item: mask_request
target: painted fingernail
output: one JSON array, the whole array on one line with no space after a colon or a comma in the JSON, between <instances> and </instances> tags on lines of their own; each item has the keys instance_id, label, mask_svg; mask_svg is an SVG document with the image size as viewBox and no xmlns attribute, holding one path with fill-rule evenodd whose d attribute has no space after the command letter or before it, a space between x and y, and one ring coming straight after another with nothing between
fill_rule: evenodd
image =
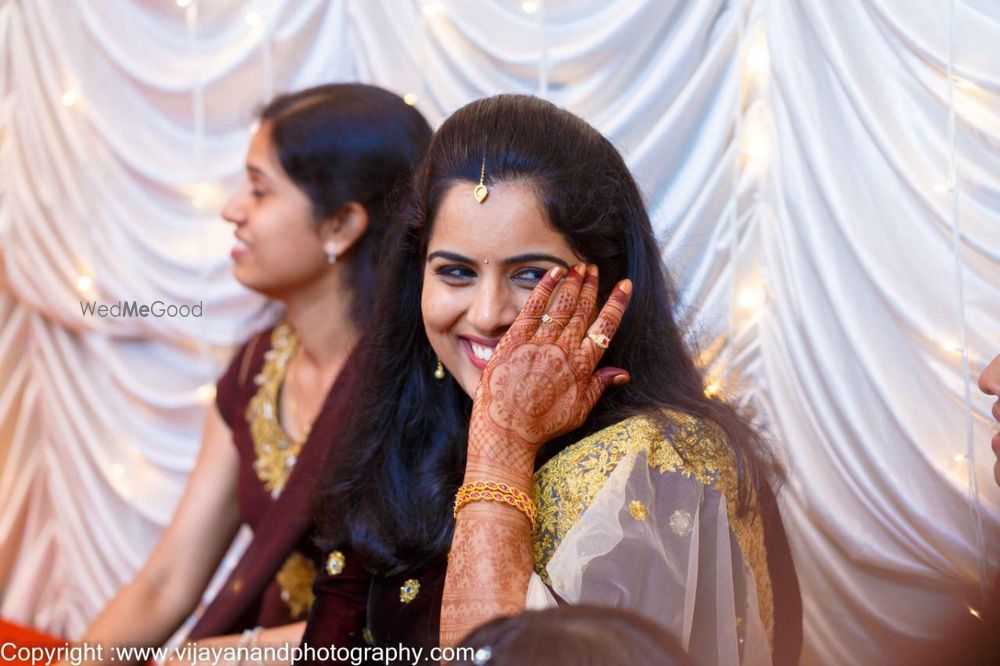
<instances>
[{"instance_id":1,"label":"painted fingernail","mask_svg":"<svg viewBox=\"0 0 1000 666\"><path fill-rule=\"evenodd\" d=\"M587 274L591 276L597 276L598 274L598 269L596 265L597 264L592 264L588 266L587 270Z\"/></svg>"},{"instance_id":2,"label":"painted fingernail","mask_svg":"<svg viewBox=\"0 0 1000 666\"><path fill-rule=\"evenodd\" d=\"M586 264L580 263L573 267L573 271L582 276L586 270Z\"/></svg>"},{"instance_id":3,"label":"painted fingernail","mask_svg":"<svg viewBox=\"0 0 1000 666\"><path fill-rule=\"evenodd\" d=\"M563 274L565 270L562 266L556 266L551 269L549 274L551 278L556 279L560 278Z\"/></svg>"},{"instance_id":4,"label":"painted fingernail","mask_svg":"<svg viewBox=\"0 0 1000 666\"><path fill-rule=\"evenodd\" d=\"M620 282L619 289L624 293L629 294L632 292L633 286L631 280L627 279Z\"/></svg>"},{"instance_id":5,"label":"painted fingernail","mask_svg":"<svg viewBox=\"0 0 1000 666\"><path fill-rule=\"evenodd\" d=\"M621 374L623 375L618 375L613 378L612 383L614 385L622 385L628 382L630 378L628 374Z\"/></svg>"}]
</instances>

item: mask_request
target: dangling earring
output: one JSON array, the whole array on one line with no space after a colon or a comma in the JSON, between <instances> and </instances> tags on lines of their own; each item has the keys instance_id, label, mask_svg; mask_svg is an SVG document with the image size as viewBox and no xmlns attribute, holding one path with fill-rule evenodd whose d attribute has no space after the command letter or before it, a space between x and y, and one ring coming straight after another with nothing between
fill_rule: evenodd
<instances>
[{"instance_id":1,"label":"dangling earring","mask_svg":"<svg viewBox=\"0 0 1000 666\"><path fill-rule=\"evenodd\" d=\"M445 377L445 370L443 365L440 359L438 359L436 368L434 372L434 377L438 380L443 380Z\"/></svg>"},{"instance_id":2,"label":"dangling earring","mask_svg":"<svg viewBox=\"0 0 1000 666\"><path fill-rule=\"evenodd\" d=\"M328 264L333 265L337 262L336 246L333 241L329 241L325 244L324 249L326 256L326 260Z\"/></svg>"}]
</instances>

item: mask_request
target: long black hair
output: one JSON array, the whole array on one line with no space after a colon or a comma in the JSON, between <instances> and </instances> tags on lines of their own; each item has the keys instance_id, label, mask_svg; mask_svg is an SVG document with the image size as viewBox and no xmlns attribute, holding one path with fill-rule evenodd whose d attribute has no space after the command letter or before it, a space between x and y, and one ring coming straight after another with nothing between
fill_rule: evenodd
<instances>
[{"instance_id":1,"label":"long black hair","mask_svg":"<svg viewBox=\"0 0 1000 666\"><path fill-rule=\"evenodd\" d=\"M442 565L450 547L454 524L451 503L464 475L471 400L451 377L438 381L432 377L436 359L424 331L420 303L426 251L437 211L447 190L458 181L478 182L485 157L486 185L514 181L531 184L550 222L585 261L599 265L601 302L620 279L631 278L635 288L624 318L603 363L627 369L632 379L626 386L611 387L579 429L545 445L537 464L576 440L623 419L642 414L660 419L666 407L697 415L723 429L741 472L741 511L762 481L769 461L755 431L730 406L705 396L702 376L692 360L673 315L676 293L663 267L659 250L639 189L619 153L607 139L580 118L541 99L518 95L501 95L472 102L454 113L439 129L414 176L410 203L395 231L386 267L370 354L368 391L351 434L350 452L334 461L338 469L320 497L318 542L324 549L349 545L371 571L391 575Z\"/></svg>"},{"instance_id":2,"label":"long black hair","mask_svg":"<svg viewBox=\"0 0 1000 666\"><path fill-rule=\"evenodd\" d=\"M376 290L375 261L379 244L391 218L394 198L407 181L428 146L432 132L425 118L413 107L391 92L375 86L353 83L339 83L318 86L275 97L259 113L260 123L270 125L271 139L281 166L289 177L309 198L315 219L322 220L352 201L364 206L368 215L368 228L343 259L350 262L349 279L353 289L352 315L357 324L370 320Z\"/></svg>"}]
</instances>

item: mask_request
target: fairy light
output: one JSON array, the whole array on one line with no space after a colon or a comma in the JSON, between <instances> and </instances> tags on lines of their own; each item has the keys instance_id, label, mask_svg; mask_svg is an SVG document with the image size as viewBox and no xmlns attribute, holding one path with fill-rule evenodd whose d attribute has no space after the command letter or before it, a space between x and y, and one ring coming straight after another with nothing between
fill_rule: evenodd
<instances>
[{"instance_id":1,"label":"fairy light","mask_svg":"<svg viewBox=\"0 0 1000 666\"><path fill-rule=\"evenodd\" d=\"M534 0L526 0L521 3L521 9L527 14L534 14L538 12L539 8L539 3Z\"/></svg>"},{"instance_id":2,"label":"fairy light","mask_svg":"<svg viewBox=\"0 0 1000 666\"><path fill-rule=\"evenodd\" d=\"M61 99L63 105L67 107L71 107L76 105L79 100L79 95L77 91L71 89L64 92Z\"/></svg>"},{"instance_id":3,"label":"fairy light","mask_svg":"<svg viewBox=\"0 0 1000 666\"><path fill-rule=\"evenodd\" d=\"M958 454L953 457L953 460L958 463L960 463L966 460L968 456L964 453L960 454Z\"/></svg>"},{"instance_id":4,"label":"fairy light","mask_svg":"<svg viewBox=\"0 0 1000 666\"><path fill-rule=\"evenodd\" d=\"M422 11L425 16L430 17L434 16L442 12L444 8L443 3L439 0L429 0L431 1L424 2L422 6Z\"/></svg>"},{"instance_id":5,"label":"fairy light","mask_svg":"<svg viewBox=\"0 0 1000 666\"><path fill-rule=\"evenodd\" d=\"M753 160L759 162L766 162L770 156L770 142L767 130L761 119L749 118L741 142L741 149L744 154Z\"/></svg>"},{"instance_id":6,"label":"fairy light","mask_svg":"<svg viewBox=\"0 0 1000 666\"><path fill-rule=\"evenodd\" d=\"M744 62L745 72L750 81L759 82L764 80L769 76L770 70L770 59L768 43L766 34L763 30L759 30L754 36L747 50Z\"/></svg>"},{"instance_id":7,"label":"fairy light","mask_svg":"<svg viewBox=\"0 0 1000 666\"><path fill-rule=\"evenodd\" d=\"M216 386L211 383L206 383L198 387L195 392L196 398L201 404L211 404L214 400L216 396Z\"/></svg>"},{"instance_id":8,"label":"fairy light","mask_svg":"<svg viewBox=\"0 0 1000 666\"><path fill-rule=\"evenodd\" d=\"M716 380L713 380L705 387L704 392L705 397L713 397L717 396L721 393L722 387L720 382Z\"/></svg>"},{"instance_id":9,"label":"fairy light","mask_svg":"<svg viewBox=\"0 0 1000 666\"><path fill-rule=\"evenodd\" d=\"M760 309L763 305L766 299L766 291L761 287L758 286L754 287L747 287L741 290L738 297L738 304L741 309L752 312Z\"/></svg>"},{"instance_id":10,"label":"fairy light","mask_svg":"<svg viewBox=\"0 0 1000 666\"><path fill-rule=\"evenodd\" d=\"M957 354L959 355L964 354L964 348L956 339L950 338L943 338L939 343L940 348L945 352L951 354Z\"/></svg>"},{"instance_id":11,"label":"fairy light","mask_svg":"<svg viewBox=\"0 0 1000 666\"><path fill-rule=\"evenodd\" d=\"M202 183L196 187L191 197L191 201L193 206L198 209L203 209L219 199L221 190L218 185L211 183Z\"/></svg>"},{"instance_id":12,"label":"fairy light","mask_svg":"<svg viewBox=\"0 0 1000 666\"><path fill-rule=\"evenodd\" d=\"M969 614L979 620L983 619L980 611L973 607L969 605L968 610Z\"/></svg>"},{"instance_id":13,"label":"fairy light","mask_svg":"<svg viewBox=\"0 0 1000 666\"><path fill-rule=\"evenodd\" d=\"M80 274L76 280L76 288L79 293L85 294L93 289L94 281L90 275L84 274Z\"/></svg>"},{"instance_id":14,"label":"fairy light","mask_svg":"<svg viewBox=\"0 0 1000 666\"><path fill-rule=\"evenodd\" d=\"M406 93L403 97L404 103L410 106L415 106L418 100L418 96L414 93Z\"/></svg>"},{"instance_id":15,"label":"fairy light","mask_svg":"<svg viewBox=\"0 0 1000 666\"><path fill-rule=\"evenodd\" d=\"M179 8L183 9L187 8L190 4L192 0L175 0L176 4Z\"/></svg>"},{"instance_id":16,"label":"fairy light","mask_svg":"<svg viewBox=\"0 0 1000 666\"><path fill-rule=\"evenodd\" d=\"M766 160L770 154L770 148L766 137L763 132L747 132L744 137L741 147L745 155L756 160Z\"/></svg>"},{"instance_id":17,"label":"fairy light","mask_svg":"<svg viewBox=\"0 0 1000 666\"><path fill-rule=\"evenodd\" d=\"M765 99L761 98L756 101L749 107L741 121L741 127L739 139L739 148L744 157L743 164L744 173L754 179L761 179L767 176L769 167L774 149L774 143L771 114Z\"/></svg>"},{"instance_id":18,"label":"fairy light","mask_svg":"<svg viewBox=\"0 0 1000 666\"><path fill-rule=\"evenodd\" d=\"M135 487L133 479L129 475L125 465L118 462L108 465L107 469L110 483L115 490L122 496L129 499L135 495Z\"/></svg>"}]
</instances>

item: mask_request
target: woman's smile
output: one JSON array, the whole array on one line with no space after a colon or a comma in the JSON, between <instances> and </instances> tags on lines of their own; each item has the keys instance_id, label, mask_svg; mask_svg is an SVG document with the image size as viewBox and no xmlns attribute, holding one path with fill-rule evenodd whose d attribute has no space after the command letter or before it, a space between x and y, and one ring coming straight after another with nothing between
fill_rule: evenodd
<instances>
[{"instance_id":1,"label":"woman's smile","mask_svg":"<svg viewBox=\"0 0 1000 666\"><path fill-rule=\"evenodd\" d=\"M479 369L483 370L492 357L495 347L499 340L490 341L480 338L473 339L467 336L460 336L459 341L465 348L471 362Z\"/></svg>"}]
</instances>

